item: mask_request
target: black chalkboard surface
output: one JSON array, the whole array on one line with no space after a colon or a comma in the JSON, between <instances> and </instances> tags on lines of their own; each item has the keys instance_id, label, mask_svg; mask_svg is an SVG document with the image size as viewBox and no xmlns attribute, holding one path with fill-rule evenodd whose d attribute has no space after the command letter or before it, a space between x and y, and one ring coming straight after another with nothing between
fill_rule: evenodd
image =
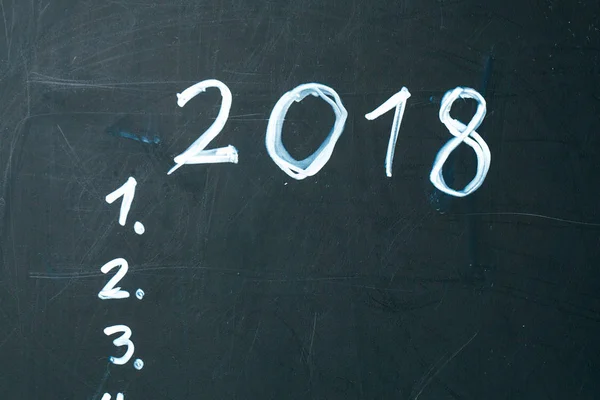
<instances>
[{"instance_id":1,"label":"black chalkboard surface","mask_svg":"<svg viewBox=\"0 0 600 400\"><path fill-rule=\"evenodd\" d=\"M24 1L0 1L0 251L0 398L25 400L276 399L597 399L600 395L600 133L600 4L596 1L406 1L90 0Z\"/></svg>"}]
</instances>

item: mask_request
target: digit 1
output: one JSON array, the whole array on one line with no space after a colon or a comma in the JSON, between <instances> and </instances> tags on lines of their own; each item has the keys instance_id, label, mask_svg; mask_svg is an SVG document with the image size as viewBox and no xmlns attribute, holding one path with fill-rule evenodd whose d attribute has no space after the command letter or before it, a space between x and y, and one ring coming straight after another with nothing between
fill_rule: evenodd
<instances>
[{"instance_id":1,"label":"digit 1","mask_svg":"<svg viewBox=\"0 0 600 400\"><path fill-rule=\"evenodd\" d=\"M399 92L395 94L373 111L365 115L365 118L369 120L373 120L384 114L394 108L395 108L395 112L392 124L391 132L386 155L385 163L386 175L391 178L392 174L392 164L397 140L406 105L407 100L411 95L407 88L403 87Z\"/></svg>"},{"instance_id":2,"label":"digit 1","mask_svg":"<svg viewBox=\"0 0 600 400\"><path fill-rule=\"evenodd\" d=\"M120 187L111 193L107 195L105 199L107 203L111 204L115 201L120 197L123 197L120 210L119 219L119 223L122 227L125 225L128 213L130 209L135 193L135 189L137 182L133 177L129 177L127 181Z\"/></svg>"},{"instance_id":3,"label":"digit 1","mask_svg":"<svg viewBox=\"0 0 600 400\"><path fill-rule=\"evenodd\" d=\"M107 393L104 393L103 398L102 396L101 400L111 400L111 395ZM116 400L124 400L124 395L122 393L118 393L116 397Z\"/></svg>"}]
</instances>

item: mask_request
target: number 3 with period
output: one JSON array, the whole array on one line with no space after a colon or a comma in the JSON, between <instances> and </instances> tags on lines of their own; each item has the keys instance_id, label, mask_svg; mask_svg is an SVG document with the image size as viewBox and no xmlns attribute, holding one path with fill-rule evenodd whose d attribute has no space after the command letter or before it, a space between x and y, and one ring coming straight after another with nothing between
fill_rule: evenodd
<instances>
[{"instance_id":1,"label":"number 3 with period","mask_svg":"<svg viewBox=\"0 0 600 400\"><path fill-rule=\"evenodd\" d=\"M124 333L113 341L113 344L118 347L127 346L127 349L125 353L122 357L117 357L111 356L110 359L111 362L117 365L124 365L130 360L134 353L135 347L133 343L130 339L132 334L131 329L125 325L114 325L104 329L105 335L109 336L120 332Z\"/></svg>"}]
</instances>

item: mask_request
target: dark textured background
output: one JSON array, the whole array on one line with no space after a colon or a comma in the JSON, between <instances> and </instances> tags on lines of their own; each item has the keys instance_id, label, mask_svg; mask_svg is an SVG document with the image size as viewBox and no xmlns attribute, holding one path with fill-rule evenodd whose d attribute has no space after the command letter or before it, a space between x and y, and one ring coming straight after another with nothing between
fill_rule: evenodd
<instances>
[{"instance_id":1,"label":"dark textured background","mask_svg":"<svg viewBox=\"0 0 600 400\"><path fill-rule=\"evenodd\" d=\"M124 391L126 400L181 399L594 399L600 392L600 217L598 179L600 172L600 4L596 1L391 1L329 0L253 1L249 0L95 1L3 0L0 4L0 399L99 399L104 392ZM330 162L315 176L299 182L289 178L272 162L263 146L267 120L278 98L299 84L317 81L338 91L350 116ZM470 86L485 93L489 112L479 130L493 152L491 170L482 188L466 199L449 198L435 191L427 178L436 153L451 136L438 119L439 98L455 86ZM233 92L233 106L225 130L209 147L233 144L240 152L239 164L185 166L167 177L173 159L214 121L221 100L214 88L180 109L174 94L209 77L224 81ZM297 158L311 153L327 134L334 118L328 105L312 97L289 109L283 142ZM392 117L391 112L370 123L362 117L405 85L411 93L397 145L393 179L385 178L383 165ZM96 296L107 280L99 267L116 256L128 259L131 269L120 286L132 293L142 286L146 298L102 302ZM116 323L131 326L137 356L145 360L144 370L110 364L107 356L120 354L101 330ZM133 175L139 183L127 226L117 225L119 202L108 206L103 198ZM447 165L456 187L473 177L476 157L463 145ZM471 101L454 107L453 114L468 123L474 109ZM147 144L113 135L120 131L161 140L159 144ZM142 237L132 232L136 219L148 229Z\"/></svg>"}]
</instances>

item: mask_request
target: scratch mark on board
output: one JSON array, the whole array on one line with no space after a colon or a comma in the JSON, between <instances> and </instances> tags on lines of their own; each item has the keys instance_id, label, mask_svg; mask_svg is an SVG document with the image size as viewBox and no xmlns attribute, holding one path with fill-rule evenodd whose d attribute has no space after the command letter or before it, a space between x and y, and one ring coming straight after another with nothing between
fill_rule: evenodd
<instances>
[{"instance_id":1,"label":"scratch mark on board","mask_svg":"<svg viewBox=\"0 0 600 400\"><path fill-rule=\"evenodd\" d=\"M410 398L417 400L424 390L439 373L459 354L472 342L479 332L478 330L472 337L468 340L445 361L443 362L445 355L441 358L435 363L432 366L426 374L425 374L418 385L422 387L415 396Z\"/></svg>"},{"instance_id":2,"label":"scratch mark on board","mask_svg":"<svg viewBox=\"0 0 600 400\"><path fill-rule=\"evenodd\" d=\"M518 216L538 218L543 219L577 225L590 226L600 227L600 223L593 222L589 222L574 220L566 219L539 214L520 212L473 212L475 213L455 214L449 214L452 215L481 216Z\"/></svg>"},{"instance_id":3,"label":"scratch mark on board","mask_svg":"<svg viewBox=\"0 0 600 400\"><path fill-rule=\"evenodd\" d=\"M8 30L8 28L6 16L5 12L4 3L2 0L0 0L0 6L2 13L3 20L4 26L6 43L7 47L7 54L6 56L8 61L10 61L11 39Z\"/></svg>"},{"instance_id":4,"label":"scratch mark on board","mask_svg":"<svg viewBox=\"0 0 600 400\"><path fill-rule=\"evenodd\" d=\"M310 344L309 346L308 357L307 357L309 361L312 359L312 350L314 341L314 337L316 329L316 324L317 314L315 311L313 321L313 327L312 331Z\"/></svg>"}]
</instances>

